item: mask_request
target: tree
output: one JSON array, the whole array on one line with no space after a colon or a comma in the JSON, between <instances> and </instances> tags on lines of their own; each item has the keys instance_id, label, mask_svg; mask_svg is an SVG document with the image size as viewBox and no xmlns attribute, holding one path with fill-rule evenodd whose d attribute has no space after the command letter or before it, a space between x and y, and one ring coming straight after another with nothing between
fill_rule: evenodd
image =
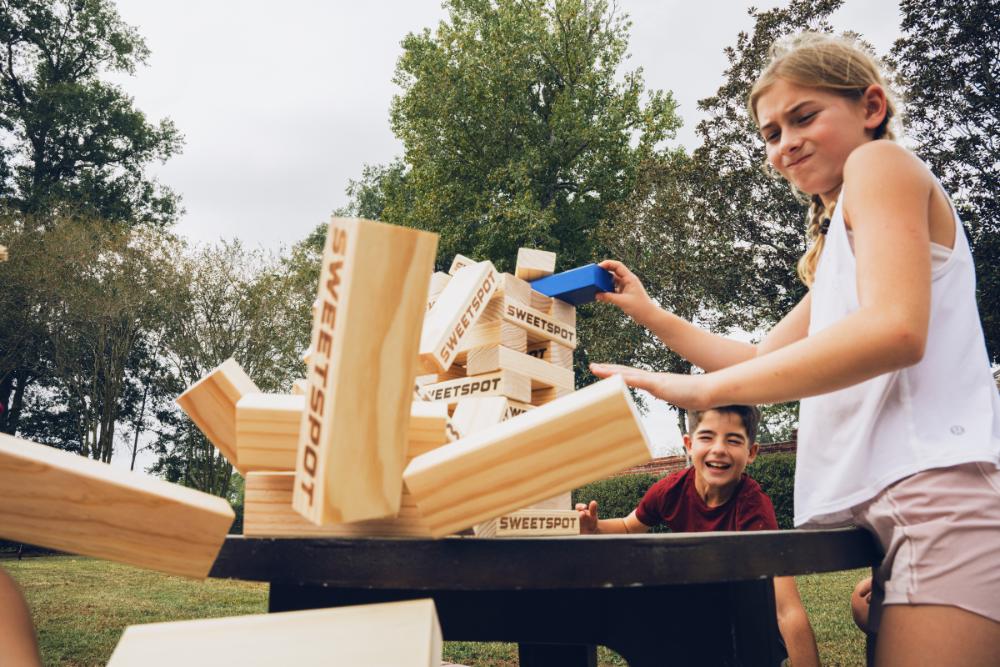
<instances>
[{"instance_id":1,"label":"tree","mask_svg":"<svg viewBox=\"0 0 1000 667\"><path fill-rule=\"evenodd\" d=\"M915 142L915 152L931 166L953 198L966 227L976 261L977 295L991 361L1000 362L1000 276L996 269L1000 260L1000 203L995 196L1000 189L1000 81L1000 3L995 0L903 0L900 4L903 37L895 42L889 58L897 70L899 86L904 90L907 135Z\"/></svg>"},{"instance_id":2,"label":"tree","mask_svg":"<svg viewBox=\"0 0 1000 667\"><path fill-rule=\"evenodd\" d=\"M122 22L110 0L0 0L0 204L24 214L44 215L71 207L110 222L168 224L177 214L177 196L145 175L145 167L153 160L165 160L180 149L181 137L169 119L153 126L120 88L99 78L106 72L131 72L148 57L148 49L135 30Z\"/></svg>"}]
</instances>

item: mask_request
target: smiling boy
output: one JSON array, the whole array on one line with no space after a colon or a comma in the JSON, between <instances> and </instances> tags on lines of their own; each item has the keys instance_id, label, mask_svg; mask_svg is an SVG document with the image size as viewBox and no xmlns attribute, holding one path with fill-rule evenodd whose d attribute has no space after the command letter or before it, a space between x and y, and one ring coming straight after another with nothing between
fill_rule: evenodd
<instances>
[{"instance_id":1,"label":"smiling boy","mask_svg":"<svg viewBox=\"0 0 1000 667\"><path fill-rule=\"evenodd\" d=\"M642 533L659 524L666 524L675 532L778 530L773 504L756 481L745 474L745 468L756 459L759 447L755 440L760 418L760 411L754 406L724 406L700 412L689 411L690 433L684 435L684 445L692 461L691 467L664 477L649 489L635 510L623 518L599 519L597 501L577 505L582 533ZM792 577L774 577L775 595L779 628L792 664L798 667L820 664L811 627Z\"/></svg>"}]
</instances>

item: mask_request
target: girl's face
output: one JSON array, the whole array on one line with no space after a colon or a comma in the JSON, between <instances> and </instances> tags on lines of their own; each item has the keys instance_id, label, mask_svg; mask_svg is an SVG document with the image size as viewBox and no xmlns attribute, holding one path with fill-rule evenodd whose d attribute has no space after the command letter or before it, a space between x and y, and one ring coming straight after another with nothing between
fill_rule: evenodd
<instances>
[{"instance_id":1,"label":"girl's face","mask_svg":"<svg viewBox=\"0 0 1000 667\"><path fill-rule=\"evenodd\" d=\"M761 134L765 142L768 162L798 189L810 195L818 194L827 206L837 200L843 180L843 168L848 157L855 148L873 139L875 128L880 124L886 109L885 93L879 85L870 86L858 101L822 89L802 86L779 79L758 98L756 108Z\"/></svg>"}]
</instances>

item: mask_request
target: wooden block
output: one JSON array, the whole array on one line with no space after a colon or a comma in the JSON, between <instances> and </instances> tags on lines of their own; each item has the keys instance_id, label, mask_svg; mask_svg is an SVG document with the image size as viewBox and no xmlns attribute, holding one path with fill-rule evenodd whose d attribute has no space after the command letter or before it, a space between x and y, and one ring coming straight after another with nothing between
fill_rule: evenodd
<instances>
[{"instance_id":1,"label":"wooden block","mask_svg":"<svg viewBox=\"0 0 1000 667\"><path fill-rule=\"evenodd\" d=\"M238 461L237 454L235 421L237 401L247 395L261 392L235 360L228 359L206 376L190 387L176 399L176 403L187 414L206 437L223 455L231 464L243 473Z\"/></svg>"},{"instance_id":2,"label":"wooden block","mask_svg":"<svg viewBox=\"0 0 1000 667\"><path fill-rule=\"evenodd\" d=\"M551 298L550 307L547 311L557 321L572 327L576 328L576 307L568 302L555 298ZM533 290L533 294L539 293Z\"/></svg>"},{"instance_id":3,"label":"wooden block","mask_svg":"<svg viewBox=\"0 0 1000 667\"><path fill-rule=\"evenodd\" d=\"M429 286L427 305L427 310L430 310L440 294L447 285L451 278L450 274L442 272L436 272L432 274Z\"/></svg>"},{"instance_id":4,"label":"wooden block","mask_svg":"<svg viewBox=\"0 0 1000 667\"><path fill-rule=\"evenodd\" d=\"M446 433L449 441L454 441L472 434L487 427L492 426L510 417L510 410L509 399L503 396L492 396L488 397L468 398L459 400L446 428Z\"/></svg>"},{"instance_id":5,"label":"wooden block","mask_svg":"<svg viewBox=\"0 0 1000 667\"><path fill-rule=\"evenodd\" d=\"M432 599L212 619L158 623L128 626L108 662L109 667L173 667L177 665L349 665L353 667L437 667L441 665L442 635Z\"/></svg>"},{"instance_id":6,"label":"wooden block","mask_svg":"<svg viewBox=\"0 0 1000 667\"><path fill-rule=\"evenodd\" d=\"M539 311L509 296L503 296L501 316L503 320L520 327L527 332L528 343L548 341L556 342L564 346L576 349L577 341L575 327L570 327L555 320L550 314Z\"/></svg>"},{"instance_id":7,"label":"wooden block","mask_svg":"<svg viewBox=\"0 0 1000 667\"><path fill-rule=\"evenodd\" d=\"M0 244L0 262L8 261L9 257L8 251L6 247Z\"/></svg>"},{"instance_id":8,"label":"wooden block","mask_svg":"<svg viewBox=\"0 0 1000 667\"><path fill-rule=\"evenodd\" d=\"M425 318L420 339L420 357L424 369L432 369L436 372L446 372L452 364L463 340L469 333L485 310L498 285L498 275L490 262L484 262L461 268L445 288Z\"/></svg>"},{"instance_id":9,"label":"wooden block","mask_svg":"<svg viewBox=\"0 0 1000 667\"><path fill-rule=\"evenodd\" d=\"M308 390L308 381L304 378L293 381L291 389L291 393L294 395L305 395Z\"/></svg>"},{"instance_id":10,"label":"wooden block","mask_svg":"<svg viewBox=\"0 0 1000 667\"><path fill-rule=\"evenodd\" d=\"M308 369L309 389L299 433L294 508L315 524L355 521L395 515L399 509L401 487L399 481L405 463L407 436L421 328L438 235L359 219L332 218L325 246L318 293L321 304L314 322L311 345L314 351Z\"/></svg>"},{"instance_id":11,"label":"wooden block","mask_svg":"<svg viewBox=\"0 0 1000 667\"><path fill-rule=\"evenodd\" d=\"M579 514L574 510L544 509L522 509L490 520L477 525L475 531L476 537L491 538L566 535L576 535L580 533Z\"/></svg>"},{"instance_id":12,"label":"wooden block","mask_svg":"<svg viewBox=\"0 0 1000 667\"><path fill-rule=\"evenodd\" d=\"M481 347L499 345L521 352L526 352L528 343L527 332L520 327L500 320L485 322L480 321L470 332L468 336L463 340L456 356L456 363L461 364L467 363L468 353L473 350Z\"/></svg>"},{"instance_id":13,"label":"wooden block","mask_svg":"<svg viewBox=\"0 0 1000 667\"><path fill-rule=\"evenodd\" d=\"M650 445L627 387L618 375L577 391L564 399L536 409L413 459L405 470L404 481L434 536L443 536L602 478L627 467L651 460Z\"/></svg>"},{"instance_id":14,"label":"wooden block","mask_svg":"<svg viewBox=\"0 0 1000 667\"><path fill-rule=\"evenodd\" d=\"M566 492L533 504L525 509L538 509L561 510L573 510L572 493L568 491Z\"/></svg>"},{"instance_id":15,"label":"wooden block","mask_svg":"<svg viewBox=\"0 0 1000 667\"><path fill-rule=\"evenodd\" d=\"M471 259L460 254L456 254L450 267L448 273L449 275L453 276L461 269L467 266L472 265L477 263L476 260Z\"/></svg>"},{"instance_id":16,"label":"wooden block","mask_svg":"<svg viewBox=\"0 0 1000 667\"><path fill-rule=\"evenodd\" d=\"M224 499L39 444L0 434L0 538L108 560L193 578L205 578L213 565L234 517L233 510Z\"/></svg>"},{"instance_id":17,"label":"wooden block","mask_svg":"<svg viewBox=\"0 0 1000 667\"><path fill-rule=\"evenodd\" d=\"M531 307L541 312L551 314L552 306L554 299L534 290L530 290L528 303ZM575 322L573 326L575 327Z\"/></svg>"},{"instance_id":18,"label":"wooden block","mask_svg":"<svg viewBox=\"0 0 1000 667\"><path fill-rule=\"evenodd\" d=\"M539 279L531 283L532 288L546 295L560 299L576 306L594 301L598 292L609 292L615 290L611 274L594 263Z\"/></svg>"},{"instance_id":19,"label":"wooden block","mask_svg":"<svg viewBox=\"0 0 1000 667\"><path fill-rule=\"evenodd\" d=\"M573 391L569 389L552 387L554 388L544 388L532 391L531 403L536 406L545 405L563 397L570 395Z\"/></svg>"},{"instance_id":20,"label":"wooden block","mask_svg":"<svg viewBox=\"0 0 1000 667\"><path fill-rule=\"evenodd\" d=\"M564 369L573 369L573 349L550 341L546 341L538 343L533 343L528 346L526 353L531 356L549 363Z\"/></svg>"},{"instance_id":21,"label":"wooden block","mask_svg":"<svg viewBox=\"0 0 1000 667\"><path fill-rule=\"evenodd\" d=\"M530 284L528 282L508 273L500 274L499 288L494 299L499 296L509 296L523 303L530 303L532 291Z\"/></svg>"},{"instance_id":22,"label":"wooden block","mask_svg":"<svg viewBox=\"0 0 1000 667\"><path fill-rule=\"evenodd\" d=\"M515 401L508 398L508 413L505 419L510 419L525 413L525 412L535 409L536 406L526 403Z\"/></svg>"},{"instance_id":23,"label":"wooden block","mask_svg":"<svg viewBox=\"0 0 1000 667\"><path fill-rule=\"evenodd\" d=\"M240 461L245 471L295 471L298 451L299 431L305 406L305 397L296 395L255 394L244 397L237 405L237 442ZM446 425L448 417L446 405L416 401L411 404L409 422L407 428L407 458L427 451L447 442Z\"/></svg>"},{"instance_id":24,"label":"wooden block","mask_svg":"<svg viewBox=\"0 0 1000 667\"><path fill-rule=\"evenodd\" d=\"M415 503L406 490L402 489L400 509L397 516L351 523L339 523L316 525L308 521L293 509L292 502L295 473L289 471L277 472L249 472L245 479L243 535L258 537L320 537L347 536L430 537L429 527L423 523Z\"/></svg>"},{"instance_id":25,"label":"wooden block","mask_svg":"<svg viewBox=\"0 0 1000 667\"><path fill-rule=\"evenodd\" d=\"M516 277L526 281L533 281L553 274L555 270L556 258L556 253L542 250L527 248L519 248L517 255L515 273Z\"/></svg>"},{"instance_id":26,"label":"wooden block","mask_svg":"<svg viewBox=\"0 0 1000 667\"><path fill-rule=\"evenodd\" d=\"M449 405L456 405L459 399L465 398L489 396L504 396L517 401L526 402L530 401L531 391L531 382L528 377L509 371L498 371L491 373L422 386L420 392L423 400L445 402Z\"/></svg>"},{"instance_id":27,"label":"wooden block","mask_svg":"<svg viewBox=\"0 0 1000 667\"><path fill-rule=\"evenodd\" d=\"M470 376L477 376L499 370L509 370L529 378L533 389L553 387L571 390L574 388L574 375L572 370L559 367L536 357L497 345L493 346L478 348L469 352L466 370Z\"/></svg>"}]
</instances>

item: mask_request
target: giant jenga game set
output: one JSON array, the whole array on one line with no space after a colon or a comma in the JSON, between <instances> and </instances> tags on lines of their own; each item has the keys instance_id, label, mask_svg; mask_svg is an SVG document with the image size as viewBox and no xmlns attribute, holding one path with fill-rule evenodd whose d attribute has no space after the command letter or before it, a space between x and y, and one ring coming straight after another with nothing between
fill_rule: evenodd
<instances>
[{"instance_id":1,"label":"giant jenga game set","mask_svg":"<svg viewBox=\"0 0 1000 667\"><path fill-rule=\"evenodd\" d=\"M555 275L555 254L522 247L514 274L499 274L492 263L456 256L448 272L433 273L437 235L365 220L333 218L325 244L305 376L288 396L262 393L243 369L231 358L189 388L176 401L198 427L245 478L244 533L249 536L389 536L436 537L473 532L480 537L578 533L579 525L568 496L572 489L651 458L649 444L626 386L615 376L574 392L573 351L577 344L575 305L592 299L595 291L612 289L609 276L593 265ZM234 517L225 500L0 434L0 537L199 578L206 577ZM255 634L253 619L219 627ZM430 616L420 607L418 626Z\"/></svg>"}]
</instances>

